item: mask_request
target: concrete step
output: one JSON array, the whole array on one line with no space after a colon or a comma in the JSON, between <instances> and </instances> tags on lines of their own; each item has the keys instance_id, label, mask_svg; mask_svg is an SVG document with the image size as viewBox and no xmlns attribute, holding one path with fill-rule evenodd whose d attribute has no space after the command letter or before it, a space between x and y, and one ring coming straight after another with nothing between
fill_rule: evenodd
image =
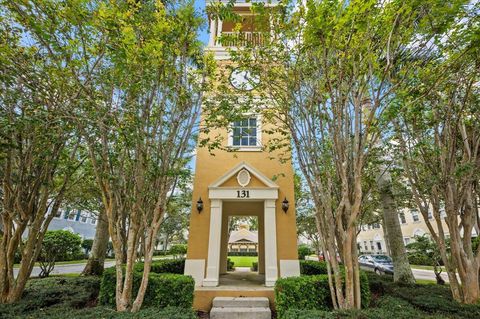
<instances>
[{"instance_id":1,"label":"concrete step","mask_svg":"<svg viewBox=\"0 0 480 319\"><path fill-rule=\"evenodd\" d=\"M215 297L213 300L213 306L210 312L210 319L271 319L271 311L269 307L269 300L265 297Z\"/></svg>"},{"instance_id":2,"label":"concrete step","mask_svg":"<svg viewBox=\"0 0 480 319\"><path fill-rule=\"evenodd\" d=\"M265 297L215 297L213 300L213 307L237 308L240 307L264 307L269 308L269 299Z\"/></svg>"},{"instance_id":3,"label":"concrete step","mask_svg":"<svg viewBox=\"0 0 480 319\"><path fill-rule=\"evenodd\" d=\"M271 319L271 313L270 308L266 307L213 307L210 313L210 319Z\"/></svg>"}]
</instances>

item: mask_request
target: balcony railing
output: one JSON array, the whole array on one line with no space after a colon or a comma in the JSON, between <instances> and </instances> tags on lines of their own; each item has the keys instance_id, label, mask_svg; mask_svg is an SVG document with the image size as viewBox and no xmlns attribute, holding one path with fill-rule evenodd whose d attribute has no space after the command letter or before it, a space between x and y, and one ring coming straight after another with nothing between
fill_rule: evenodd
<instances>
[{"instance_id":1,"label":"balcony railing","mask_svg":"<svg viewBox=\"0 0 480 319\"><path fill-rule=\"evenodd\" d=\"M260 45L263 43L262 34L258 32L222 32L222 35L216 39L216 45L226 47L242 47L248 45Z\"/></svg>"}]
</instances>

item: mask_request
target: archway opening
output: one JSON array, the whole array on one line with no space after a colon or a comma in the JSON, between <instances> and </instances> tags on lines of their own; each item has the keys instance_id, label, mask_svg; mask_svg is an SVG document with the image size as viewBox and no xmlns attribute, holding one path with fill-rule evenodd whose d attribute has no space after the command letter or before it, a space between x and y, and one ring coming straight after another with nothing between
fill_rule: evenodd
<instances>
[{"instance_id":1,"label":"archway opening","mask_svg":"<svg viewBox=\"0 0 480 319\"><path fill-rule=\"evenodd\" d=\"M219 284L221 286L246 286L250 287L255 286L264 286L265 282L264 249L264 231L263 219L264 205L263 201L239 202L231 201L233 202L224 202L223 208L221 254L220 261L221 262Z\"/></svg>"}]
</instances>

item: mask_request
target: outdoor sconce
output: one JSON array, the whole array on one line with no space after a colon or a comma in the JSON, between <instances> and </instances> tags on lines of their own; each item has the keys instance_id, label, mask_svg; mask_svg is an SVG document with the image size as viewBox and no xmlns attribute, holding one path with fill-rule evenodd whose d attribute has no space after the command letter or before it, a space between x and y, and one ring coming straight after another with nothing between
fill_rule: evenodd
<instances>
[{"instance_id":1,"label":"outdoor sconce","mask_svg":"<svg viewBox=\"0 0 480 319\"><path fill-rule=\"evenodd\" d=\"M201 196L197 202L197 209L198 213L202 213L201 212L203 209L203 202L201 198Z\"/></svg>"},{"instance_id":2,"label":"outdoor sconce","mask_svg":"<svg viewBox=\"0 0 480 319\"><path fill-rule=\"evenodd\" d=\"M282 211L283 209L284 213L288 213L287 212L289 208L289 203L287 199L286 200L286 196L282 203Z\"/></svg>"}]
</instances>

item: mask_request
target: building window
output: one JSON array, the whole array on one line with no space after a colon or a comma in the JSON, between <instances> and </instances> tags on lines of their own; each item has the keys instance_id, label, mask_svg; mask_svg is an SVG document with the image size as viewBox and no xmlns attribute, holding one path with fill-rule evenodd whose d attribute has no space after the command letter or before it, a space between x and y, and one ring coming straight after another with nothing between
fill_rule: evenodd
<instances>
[{"instance_id":1,"label":"building window","mask_svg":"<svg viewBox=\"0 0 480 319\"><path fill-rule=\"evenodd\" d=\"M95 225L97 223L97 219L95 213L90 213L90 223Z\"/></svg>"},{"instance_id":2,"label":"building window","mask_svg":"<svg viewBox=\"0 0 480 319\"><path fill-rule=\"evenodd\" d=\"M75 220L77 216L77 212L73 210L71 211L66 210L68 211L65 214L65 219L71 220L73 221Z\"/></svg>"},{"instance_id":3,"label":"building window","mask_svg":"<svg viewBox=\"0 0 480 319\"><path fill-rule=\"evenodd\" d=\"M372 251L374 251L375 250L374 243L373 241L370 241L370 246Z\"/></svg>"},{"instance_id":4,"label":"building window","mask_svg":"<svg viewBox=\"0 0 480 319\"><path fill-rule=\"evenodd\" d=\"M377 243L377 249L378 251L382 251L382 247L381 242L377 242L376 245Z\"/></svg>"},{"instance_id":5,"label":"building window","mask_svg":"<svg viewBox=\"0 0 480 319\"><path fill-rule=\"evenodd\" d=\"M412 210L411 212L413 221L416 222L420 221L419 220L419 214L417 210Z\"/></svg>"},{"instance_id":6,"label":"building window","mask_svg":"<svg viewBox=\"0 0 480 319\"><path fill-rule=\"evenodd\" d=\"M410 243L410 238L408 237L404 237L404 244L407 245Z\"/></svg>"},{"instance_id":7,"label":"building window","mask_svg":"<svg viewBox=\"0 0 480 319\"><path fill-rule=\"evenodd\" d=\"M428 212L428 219L432 219L433 218L433 214L432 210L429 209Z\"/></svg>"},{"instance_id":8,"label":"building window","mask_svg":"<svg viewBox=\"0 0 480 319\"><path fill-rule=\"evenodd\" d=\"M372 227L374 228L372 229L379 229L380 228L380 224L378 223L374 223Z\"/></svg>"},{"instance_id":9,"label":"building window","mask_svg":"<svg viewBox=\"0 0 480 319\"><path fill-rule=\"evenodd\" d=\"M364 245L365 251L368 251L367 241L364 241Z\"/></svg>"},{"instance_id":10,"label":"building window","mask_svg":"<svg viewBox=\"0 0 480 319\"><path fill-rule=\"evenodd\" d=\"M63 211L62 211L59 209L58 209L55 215L56 218L61 218L62 216Z\"/></svg>"},{"instance_id":11,"label":"building window","mask_svg":"<svg viewBox=\"0 0 480 319\"><path fill-rule=\"evenodd\" d=\"M86 223L87 222L88 214L85 212L80 212L80 220L82 223Z\"/></svg>"},{"instance_id":12,"label":"building window","mask_svg":"<svg viewBox=\"0 0 480 319\"><path fill-rule=\"evenodd\" d=\"M257 117L250 117L237 121L233 122L232 129L232 140L231 145L240 147L245 146L258 146L257 125Z\"/></svg>"},{"instance_id":13,"label":"building window","mask_svg":"<svg viewBox=\"0 0 480 319\"><path fill-rule=\"evenodd\" d=\"M400 214L399 212L399 216L401 224L406 224L406 220L405 213L401 212Z\"/></svg>"}]
</instances>

